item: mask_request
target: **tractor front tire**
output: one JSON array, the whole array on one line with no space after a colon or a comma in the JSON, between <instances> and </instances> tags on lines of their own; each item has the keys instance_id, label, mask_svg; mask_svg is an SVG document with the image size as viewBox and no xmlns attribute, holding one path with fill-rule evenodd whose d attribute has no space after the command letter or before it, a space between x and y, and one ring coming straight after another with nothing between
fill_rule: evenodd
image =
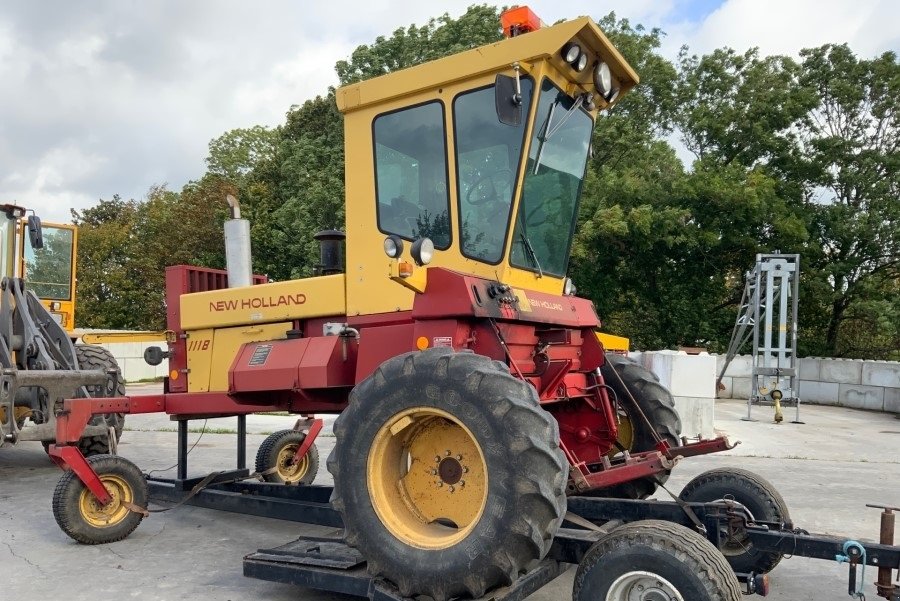
<instances>
[{"instance_id":1,"label":"tractor front tire","mask_svg":"<svg viewBox=\"0 0 900 601\"><path fill-rule=\"evenodd\" d=\"M66 534L78 542L91 545L115 542L124 539L139 525L143 518L143 514L133 511L130 505L140 508L146 508L149 495L146 480L138 467L122 457L107 455L96 455L86 459L112 497L111 501L103 506L78 478L73 470L67 470L60 479L53 494L52 510L57 523Z\"/></svg>"},{"instance_id":2,"label":"tractor front tire","mask_svg":"<svg viewBox=\"0 0 900 601\"><path fill-rule=\"evenodd\" d=\"M270 435L265 439L259 448L256 456L255 469L267 482L302 485L312 484L319 470L319 452L314 443L308 450L305 456L297 463L293 465L293 459L306 437L305 433L294 430L281 430Z\"/></svg>"},{"instance_id":3,"label":"tractor front tire","mask_svg":"<svg viewBox=\"0 0 900 601\"><path fill-rule=\"evenodd\" d=\"M742 594L738 580L720 552L705 538L696 532L678 524L654 520L644 520L621 526L594 544L579 565L576 573L572 601L591 601L598 599L609 601L630 601L640 599L683 601L741 601Z\"/></svg>"},{"instance_id":4,"label":"tractor front tire","mask_svg":"<svg viewBox=\"0 0 900 601\"><path fill-rule=\"evenodd\" d=\"M106 371L110 369L115 369L119 375L116 388L112 391L112 384L107 384L106 391L102 385L85 386L90 397L113 396L120 397L126 394L125 385L121 378L121 372L118 364L111 352L102 347L91 345L76 345L75 349L77 361L80 369L87 370L99 370ZM110 453L110 447L108 435L85 437L79 441L78 446L85 457ZM118 440L121 436L124 426L124 414L113 413L102 415L96 415L90 420L91 425L106 425L114 428Z\"/></svg>"},{"instance_id":5,"label":"tractor front tire","mask_svg":"<svg viewBox=\"0 0 900 601\"><path fill-rule=\"evenodd\" d=\"M658 446L654 433L674 447L680 445L681 421L675 409L672 395L659 381L655 374L628 358L615 353L607 353L605 362L601 369L601 374L606 385L610 386L615 393L620 407L625 414L622 421L626 423L629 440L619 440L620 445L629 452L636 453L654 450ZM643 478L611 487L590 492L588 496L596 496L631 499L643 499L652 495L657 487L657 481L664 483L668 478L670 472L663 472L653 477ZM652 425L651 429L634 406L629 392ZM626 430L620 426L620 431Z\"/></svg>"},{"instance_id":6,"label":"tractor front tire","mask_svg":"<svg viewBox=\"0 0 900 601\"><path fill-rule=\"evenodd\" d=\"M737 468L719 468L702 473L689 482L679 494L679 498L686 502L712 502L730 499L744 506L755 520L788 524L791 520L788 508L784 500L772 484L760 476L752 472ZM722 545L720 549L736 572L762 574L770 572L781 560L783 555L776 552L764 552L754 548L746 533L739 530L730 532L726 529L721 535Z\"/></svg>"},{"instance_id":7,"label":"tractor front tire","mask_svg":"<svg viewBox=\"0 0 900 601\"><path fill-rule=\"evenodd\" d=\"M510 583L546 556L565 513L568 464L560 449L558 424L540 405L534 387L510 375L506 364L475 354L440 348L400 355L385 362L351 392L349 405L335 422L336 447L326 462L335 484L331 503L343 519L346 543L358 548L367 561L369 572L394 582L404 596L426 595L438 601L466 595L477 598L496 586Z\"/></svg>"}]
</instances>

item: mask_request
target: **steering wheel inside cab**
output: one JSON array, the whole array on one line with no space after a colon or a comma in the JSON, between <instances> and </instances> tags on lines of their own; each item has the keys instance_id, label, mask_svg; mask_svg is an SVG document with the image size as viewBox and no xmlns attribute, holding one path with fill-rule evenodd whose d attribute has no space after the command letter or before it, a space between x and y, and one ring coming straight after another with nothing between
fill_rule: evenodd
<instances>
[{"instance_id":1,"label":"steering wheel inside cab","mask_svg":"<svg viewBox=\"0 0 900 601\"><path fill-rule=\"evenodd\" d=\"M475 181L466 194L466 202L473 206L480 206L500 199L496 184L501 181L507 187L512 174L511 170L506 168L484 175Z\"/></svg>"}]
</instances>

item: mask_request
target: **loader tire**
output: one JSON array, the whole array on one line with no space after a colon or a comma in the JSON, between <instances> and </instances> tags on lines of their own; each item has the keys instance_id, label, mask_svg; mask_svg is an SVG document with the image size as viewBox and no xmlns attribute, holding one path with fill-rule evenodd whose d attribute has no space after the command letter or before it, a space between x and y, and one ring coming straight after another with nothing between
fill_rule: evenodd
<instances>
[{"instance_id":1,"label":"loader tire","mask_svg":"<svg viewBox=\"0 0 900 601\"><path fill-rule=\"evenodd\" d=\"M400 355L385 362L351 392L349 405L335 422L336 447L326 462L335 484L331 502L343 519L346 543L359 549L368 562L369 573L394 581L403 596L427 595L438 601L468 595L476 599L495 586L508 584L545 557L565 514L568 464L560 448L557 422L541 408L534 387L510 375L506 365L472 353L438 348Z\"/></svg>"},{"instance_id":2,"label":"loader tire","mask_svg":"<svg viewBox=\"0 0 900 601\"><path fill-rule=\"evenodd\" d=\"M306 437L305 433L294 430L281 430L270 435L265 439L259 448L256 456L255 469L266 482L304 485L312 484L319 470L319 453L315 444L311 445L306 454L296 465L291 465L294 456Z\"/></svg>"},{"instance_id":3,"label":"loader tire","mask_svg":"<svg viewBox=\"0 0 900 601\"><path fill-rule=\"evenodd\" d=\"M788 508L783 498L771 483L755 473L737 468L719 468L702 473L690 481L679 494L679 498L686 502L711 502L731 499L744 506L756 520L786 524L791 522ZM784 556L778 552L764 552L754 548L746 533L740 530L730 532L724 527L721 538L722 544L720 549L733 568L735 572L763 574L769 572L776 567Z\"/></svg>"},{"instance_id":4,"label":"loader tire","mask_svg":"<svg viewBox=\"0 0 900 601\"><path fill-rule=\"evenodd\" d=\"M101 505L71 469L64 472L54 491L52 506L54 516L61 529L77 542L90 545L115 542L128 536L142 522L143 514L133 510L146 508L149 495L146 479L138 467L122 457L107 455L94 455L87 460L113 499L106 505Z\"/></svg>"},{"instance_id":5,"label":"loader tire","mask_svg":"<svg viewBox=\"0 0 900 601\"><path fill-rule=\"evenodd\" d=\"M116 369L121 377L121 372L114 356L105 348L92 345L76 345L75 350L78 363L80 369L101 370ZM110 449L109 441L106 435L86 437L80 440L78 446L81 451L86 457L109 453ZM115 428L117 439L121 437L124 426L124 414L114 413L94 416L91 420L90 425L100 425L105 424ZM103 391L103 385L94 385L85 387L91 397L98 396L122 396L126 394L125 384L119 376L116 389ZM111 388L111 384L106 385Z\"/></svg>"},{"instance_id":6,"label":"loader tire","mask_svg":"<svg viewBox=\"0 0 900 601\"><path fill-rule=\"evenodd\" d=\"M573 590L573 601L592 601L599 598L608 601L629 601L637 599L668 599L684 601L741 601L742 595L739 582L723 556L708 540L696 532L678 524L654 520L643 520L619 527L593 545L577 568Z\"/></svg>"},{"instance_id":7,"label":"loader tire","mask_svg":"<svg viewBox=\"0 0 900 601\"><path fill-rule=\"evenodd\" d=\"M655 374L628 358L615 353L606 353L606 361L601 368L601 374L606 384L612 388L626 417L631 440L619 440L626 450L633 453L655 450L657 442L654 432L673 447L680 445L681 421L675 410L673 396L659 381ZM657 480L663 484L669 477L668 471L656 475L589 492L586 496L594 496L633 499L643 499L652 495L657 489ZM652 430L637 411L628 395L628 390L652 425ZM623 383L628 389L623 388Z\"/></svg>"}]
</instances>

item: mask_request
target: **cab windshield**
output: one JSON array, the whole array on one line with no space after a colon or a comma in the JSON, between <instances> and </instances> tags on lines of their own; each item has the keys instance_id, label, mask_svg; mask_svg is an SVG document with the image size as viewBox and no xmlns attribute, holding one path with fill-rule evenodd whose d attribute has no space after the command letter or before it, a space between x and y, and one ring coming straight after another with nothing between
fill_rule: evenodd
<instances>
[{"instance_id":1,"label":"cab windshield","mask_svg":"<svg viewBox=\"0 0 900 601\"><path fill-rule=\"evenodd\" d=\"M23 240L26 286L41 299L52 300L71 300L73 247L73 230L45 225L42 227L44 244L42 249L33 249L27 240Z\"/></svg>"},{"instance_id":2,"label":"cab windshield","mask_svg":"<svg viewBox=\"0 0 900 601\"><path fill-rule=\"evenodd\" d=\"M542 83L521 198L514 228L510 259L511 265L543 274L565 276L579 197L584 176L593 127L591 116L546 77Z\"/></svg>"}]
</instances>

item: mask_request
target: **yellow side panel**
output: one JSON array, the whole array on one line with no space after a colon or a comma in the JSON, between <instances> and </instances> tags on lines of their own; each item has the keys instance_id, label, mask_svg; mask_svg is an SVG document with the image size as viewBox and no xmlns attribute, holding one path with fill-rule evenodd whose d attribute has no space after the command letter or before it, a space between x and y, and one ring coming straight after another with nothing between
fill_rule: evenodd
<instances>
[{"instance_id":1,"label":"yellow side panel","mask_svg":"<svg viewBox=\"0 0 900 601\"><path fill-rule=\"evenodd\" d=\"M282 282L181 295L181 329L190 330L272 322L346 314L345 281L344 273Z\"/></svg>"},{"instance_id":2,"label":"yellow side panel","mask_svg":"<svg viewBox=\"0 0 900 601\"><path fill-rule=\"evenodd\" d=\"M601 332L596 332L597 337L607 351L619 351L628 352L630 343L628 338L623 337Z\"/></svg>"},{"instance_id":3,"label":"yellow side panel","mask_svg":"<svg viewBox=\"0 0 900 601\"><path fill-rule=\"evenodd\" d=\"M281 339L285 339L287 331L292 327L292 322L280 322L282 323L253 325L215 330L212 357L212 370L209 377L208 391L227 391L229 370L240 347L245 343Z\"/></svg>"},{"instance_id":4,"label":"yellow side panel","mask_svg":"<svg viewBox=\"0 0 900 601\"><path fill-rule=\"evenodd\" d=\"M214 330L210 329L189 332L186 342L187 352L188 380L188 392L206 392L208 388L213 344Z\"/></svg>"}]
</instances>

